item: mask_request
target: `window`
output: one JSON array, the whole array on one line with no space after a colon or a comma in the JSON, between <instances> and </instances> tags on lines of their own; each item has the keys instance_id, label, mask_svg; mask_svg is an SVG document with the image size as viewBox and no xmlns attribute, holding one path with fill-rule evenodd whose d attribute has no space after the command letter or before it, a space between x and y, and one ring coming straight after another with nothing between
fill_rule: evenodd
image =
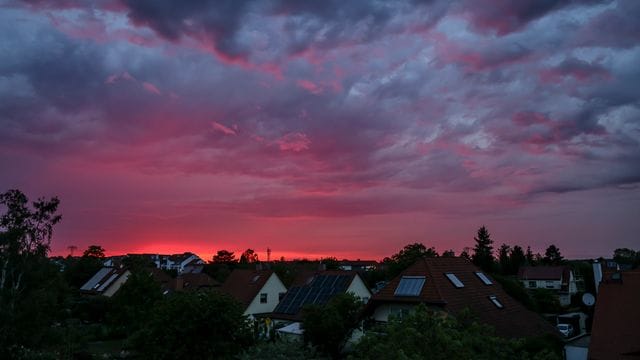
<instances>
[{"instance_id":1,"label":"window","mask_svg":"<svg viewBox=\"0 0 640 360\"><path fill-rule=\"evenodd\" d=\"M535 281L529 281L528 283L530 288L537 288L537 282Z\"/></svg>"},{"instance_id":2,"label":"window","mask_svg":"<svg viewBox=\"0 0 640 360\"><path fill-rule=\"evenodd\" d=\"M453 285L457 288L463 288L464 286L464 285L458 278L455 274L451 273L445 273L445 275Z\"/></svg>"},{"instance_id":3,"label":"window","mask_svg":"<svg viewBox=\"0 0 640 360\"><path fill-rule=\"evenodd\" d=\"M422 290L425 280L425 276L403 276L400 281L395 291L394 296L419 296Z\"/></svg>"},{"instance_id":4,"label":"window","mask_svg":"<svg viewBox=\"0 0 640 360\"><path fill-rule=\"evenodd\" d=\"M260 296L260 303L267 303L268 295L267 293L261 293Z\"/></svg>"},{"instance_id":5,"label":"window","mask_svg":"<svg viewBox=\"0 0 640 360\"><path fill-rule=\"evenodd\" d=\"M554 287L553 281L546 281L545 283L545 287L549 289L553 289Z\"/></svg>"},{"instance_id":6,"label":"window","mask_svg":"<svg viewBox=\"0 0 640 360\"><path fill-rule=\"evenodd\" d=\"M494 284L492 282L484 273L480 272L475 272L475 275L486 285L490 285Z\"/></svg>"},{"instance_id":7,"label":"window","mask_svg":"<svg viewBox=\"0 0 640 360\"><path fill-rule=\"evenodd\" d=\"M285 297L286 293L287 292L280 292L278 295L279 301L280 301Z\"/></svg>"},{"instance_id":8,"label":"window","mask_svg":"<svg viewBox=\"0 0 640 360\"><path fill-rule=\"evenodd\" d=\"M504 305L496 298L498 297L491 295L493 296L489 296L489 299L497 308L502 309L504 308Z\"/></svg>"}]
</instances>

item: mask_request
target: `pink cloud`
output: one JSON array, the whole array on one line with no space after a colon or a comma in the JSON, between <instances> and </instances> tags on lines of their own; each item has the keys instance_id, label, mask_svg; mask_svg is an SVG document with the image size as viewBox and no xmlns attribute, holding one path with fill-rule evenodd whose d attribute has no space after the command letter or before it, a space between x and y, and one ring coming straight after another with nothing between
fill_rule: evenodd
<instances>
[{"instance_id":1,"label":"pink cloud","mask_svg":"<svg viewBox=\"0 0 640 360\"><path fill-rule=\"evenodd\" d=\"M144 88L146 90L151 93L153 93L157 95L161 95L161 93L159 89L154 85L151 83L147 82L143 82L142 85Z\"/></svg>"},{"instance_id":2,"label":"pink cloud","mask_svg":"<svg viewBox=\"0 0 640 360\"><path fill-rule=\"evenodd\" d=\"M276 141L281 151L285 151L300 152L306 150L308 150L311 143L310 139L308 138L306 134L301 133L290 133L282 137Z\"/></svg>"},{"instance_id":3,"label":"pink cloud","mask_svg":"<svg viewBox=\"0 0 640 360\"><path fill-rule=\"evenodd\" d=\"M213 129L226 135L237 135L237 131L233 129L219 123L215 121L213 121L212 124Z\"/></svg>"},{"instance_id":4,"label":"pink cloud","mask_svg":"<svg viewBox=\"0 0 640 360\"><path fill-rule=\"evenodd\" d=\"M319 94L323 92L323 88L320 86L311 81L307 80L298 80L297 83L298 86L308 91L313 94Z\"/></svg>"},{"instance_id":5,"label":"pink cloud","mask_svg":"<svg viewBox=\"0 0 640 360\"><path fill-rule=\"evenodd\" d=\"M135 81L135 78L132 76L126 71L117 74L113 74L107 77L106 81L105 79L105 84L113 84L119 81Z\"/></svg>"}]
</instances>

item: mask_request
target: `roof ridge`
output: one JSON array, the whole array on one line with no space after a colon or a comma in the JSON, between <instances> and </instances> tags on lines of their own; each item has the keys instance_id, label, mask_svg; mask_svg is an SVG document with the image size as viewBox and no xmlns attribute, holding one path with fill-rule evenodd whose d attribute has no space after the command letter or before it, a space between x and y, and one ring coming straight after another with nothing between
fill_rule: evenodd
<instances>
[{"instance_id":1,"label":"roof ridge","mask_svg":"<svg viewBox=\"0 0 640 360\"><path fill-rule=\"evenodd\" d=\"M422 259L428 272L431 277L432 282L434 285L435 291L438 296L439 300L444 301L442 294L434 279L433 269L427 260L428 259L423 257Z\"/></svg>"}]
</instances>

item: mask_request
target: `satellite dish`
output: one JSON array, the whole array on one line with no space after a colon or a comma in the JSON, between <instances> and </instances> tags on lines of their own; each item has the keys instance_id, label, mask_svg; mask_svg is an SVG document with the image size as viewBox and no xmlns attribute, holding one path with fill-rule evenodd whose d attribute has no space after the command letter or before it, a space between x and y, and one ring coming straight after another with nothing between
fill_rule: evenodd
<instances>
[{"instance_id":1,"label":"satellite dish","mask_svg":"<svg viewBox=\"0 0 640 360\"><path fill-rule=\"evenodd\" d=\"M589 307L594 305L595 303L595 297L590 293L584 293L582 297L582 303L583 301L584 305L589 306Z\"/></svg>"}]
</instances>

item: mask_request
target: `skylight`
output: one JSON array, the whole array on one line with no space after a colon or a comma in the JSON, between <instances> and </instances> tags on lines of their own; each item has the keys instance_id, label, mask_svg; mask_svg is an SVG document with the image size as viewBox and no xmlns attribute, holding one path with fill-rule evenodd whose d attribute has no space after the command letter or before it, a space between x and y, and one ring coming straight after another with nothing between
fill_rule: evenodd
<instances>
[{"instance_id":1,"label":"skylight","mask_svg":"<svg viewBox=\"0 0 640 360\"><path fill-rule=\"evenodd\" d=\"M463 288L464 286L464 285L455 274L451 273L445 273L445 275L453 285L457 288Z\"/></svg>"},{"instance_id":2,"label":"skylight","mask_svg":"<svg viewBox=\"0 0 640 360\"><path fill-rule=\"evenodd\" d=\"M486 285L492 285L493 283L484 273L480 272L475 272L475 275Z\"/></svg>"},{"instance_id":3,"label":"skylight","mask_svg":"<svg viewBox=\"0 0 640 360\"><path fill-rule=\"evenodd\" d=\"M497 308L502 309L504 308L504 305L496 298L498 297L491 295L493 296L489 296L489 299Z\"/></svg>"},{"instance_id":4,"label":"skylight","mask_svg":"<svg viewBox=\"0 0 640 360\"><path fill-rule=\"evenodd\" d=\"M419 296L422 290L425 280L425 276L403 276L400 281L395 291L394 296Z\"/></svg>"}]
</instances>

